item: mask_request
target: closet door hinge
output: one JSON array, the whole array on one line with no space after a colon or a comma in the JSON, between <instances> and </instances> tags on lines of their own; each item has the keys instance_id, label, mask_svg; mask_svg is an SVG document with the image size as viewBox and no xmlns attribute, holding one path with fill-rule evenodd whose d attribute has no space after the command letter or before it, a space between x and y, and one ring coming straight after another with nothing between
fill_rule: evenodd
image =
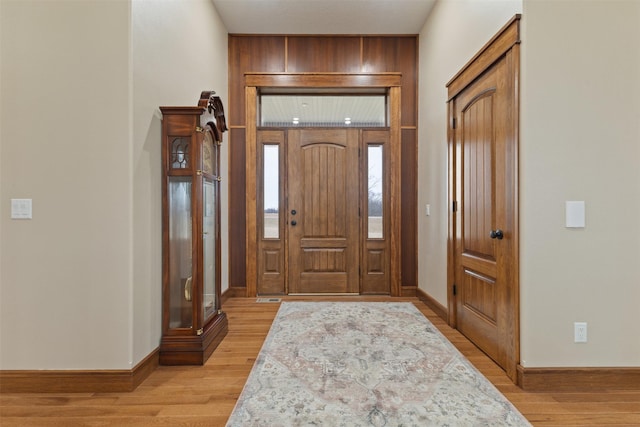
<instances>
[{"instance_id":1,"label":"closet door hinge","mask_svg":"<svg viewBox=\"0 0 640 427\"><path fill-rule=\"evenodd\" d=\"M452 292L453 290L453 295L456 296L457 294L457 287L455 283L453 286Z\"/></svg>"},{"instance_id":2,"label":"closet door hinge","mask_svg":"<svg viewBox=\"0 0 640 427\"><path fill-rule=\"evenodd\" d=\"M452 118L452 129L456 129L456 118L454 118L456 117Z\"/></svg>"},{"instance_id":3,"label":"closet door hinge","mask_svg":"<svg viewBox=\"0 0 640 427\"><path fill-rule=\"evenodd\" d=\"M452 204L452 212L457 212L457 201L453 201Z\"/></svg>"}]
</instances>

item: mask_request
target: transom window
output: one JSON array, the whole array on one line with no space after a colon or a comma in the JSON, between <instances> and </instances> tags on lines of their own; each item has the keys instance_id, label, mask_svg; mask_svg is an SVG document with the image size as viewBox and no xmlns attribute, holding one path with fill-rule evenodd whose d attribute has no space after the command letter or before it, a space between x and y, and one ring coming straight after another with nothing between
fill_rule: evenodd
<instances>
[{"instance_id":1,"label":"transom window","mask_svg":"<svg viewBox=\"0 0 640 427\"><path fill-rule=\"evenodd\" d=\"M322 93L318 94L297 93L293 94L273 94L267 93L259 96L258 117L258 126L263 127L388 127L387 112L387 97L385 93L345 94Z\"/></svg>"}]
</instances>

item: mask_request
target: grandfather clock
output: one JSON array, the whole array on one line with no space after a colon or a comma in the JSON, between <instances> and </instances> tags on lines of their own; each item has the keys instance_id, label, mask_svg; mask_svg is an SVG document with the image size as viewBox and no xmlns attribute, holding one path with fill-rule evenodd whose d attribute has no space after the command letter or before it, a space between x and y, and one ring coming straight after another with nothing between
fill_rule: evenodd
<instances>
[{"instance_id":1,"label":"grandfather clock","mask_svg":"<svg viewBox=\"0 0 640 427\"><path fill-rule=\"evenodd\" d=\"M219 155L223 132L227 130L221 100L211 92L203 92L197 106L173 107L159 107L163 114L162 133L162 198L163 232L162 336L159 353L160 364L169 365L203 365L228 332L228 320L221 308L220 297L221 288L220 225L220 162Z\"/></svg>"}]
</instances>

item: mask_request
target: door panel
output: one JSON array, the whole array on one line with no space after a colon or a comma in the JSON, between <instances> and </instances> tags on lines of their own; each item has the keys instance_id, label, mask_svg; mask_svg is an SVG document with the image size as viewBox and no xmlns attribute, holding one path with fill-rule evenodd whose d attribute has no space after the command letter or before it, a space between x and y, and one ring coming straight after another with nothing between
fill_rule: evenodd
<instances>
[{"instance_id":1,"label":"door panel","mask_svg":"<svg viewBox=\"0 0 640 427\"><path fill-rule=\"evenodd\" d=\"M455 270L457 328L506 370L509 359L513 357L513 327L514 297L517 293L517 281L513 280L513 270L517 264L514 242L515 228L514 190L515 164L513 158L515 141L512 137L514 92L509 75L510 64L508 55L498 60L454 98L453 115L456 121L455 137L456 151L456 173L458 185L456 192L459 208L456 218L456 235L454 256ZM501 229L504 236L500 239L490 233Z\"/></svg>"},{"instance_id":2,"label":"door panel","mask_svg":"<svg viewBox=\"0 0 640 427\"><path fill-rule=\"evenodd\" d=\"M288 201L289 293L359 293L359 247L358 148L359 138L357 129L293 129L288 131Z\"/></svg>"},{"instance_id":3,"label":"door panel","mask_svg":"<svg viewBox=\"0 0 640 427\"><path fill-rule=\"evenodd\" d=\"M488 90L479 97L471 101L462 114L461 126L465 172L463 185L464 191L464 252L478 254L488 261L495 262L495 248L488 236L488 231L492 226L495 199L493 199L495 179L492 161L495 148L495 141L492 130L494 122L494 99L496 95L495 90Z\"/></svg>"},{"instance_id":4,"label":"door panel","mask_svg":"<svg viewBox=\"0 0 640 427\"><path fill-rule=\"evenodd\" d=\"M489 235L494 219L495 204L494 189L496 185L493 161L496 141L492 130L495 123L494 111L496 92L494 88L496 69L461 96L459 100L462 105L460 133L462 134L463 164L463 201L460 214L463 219L460 266L461 271L460 284L460 308L459 312L460 330L471 338L492 358L498 359L498 346L496 316L496 258L494 241L490 239Z\"/></svg>"}]
</instances>

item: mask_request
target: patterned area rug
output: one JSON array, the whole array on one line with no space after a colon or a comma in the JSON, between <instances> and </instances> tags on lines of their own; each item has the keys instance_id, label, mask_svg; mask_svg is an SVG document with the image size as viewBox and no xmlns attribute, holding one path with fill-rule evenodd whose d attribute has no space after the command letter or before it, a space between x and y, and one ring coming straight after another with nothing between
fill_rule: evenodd
<instances>
[{"instance_id":1,"label":"patterned area rug","mask_svg":"<svg viewBox=\"0 0 640 427\"><path fill-rule=\"evenodd\" d=\"M228 423L227 427L264 426L407 426L530 426L528 422L498 390L472 366L456 348L411 303L377 302L283 302Z\"/></svg>"}]
</instances>

